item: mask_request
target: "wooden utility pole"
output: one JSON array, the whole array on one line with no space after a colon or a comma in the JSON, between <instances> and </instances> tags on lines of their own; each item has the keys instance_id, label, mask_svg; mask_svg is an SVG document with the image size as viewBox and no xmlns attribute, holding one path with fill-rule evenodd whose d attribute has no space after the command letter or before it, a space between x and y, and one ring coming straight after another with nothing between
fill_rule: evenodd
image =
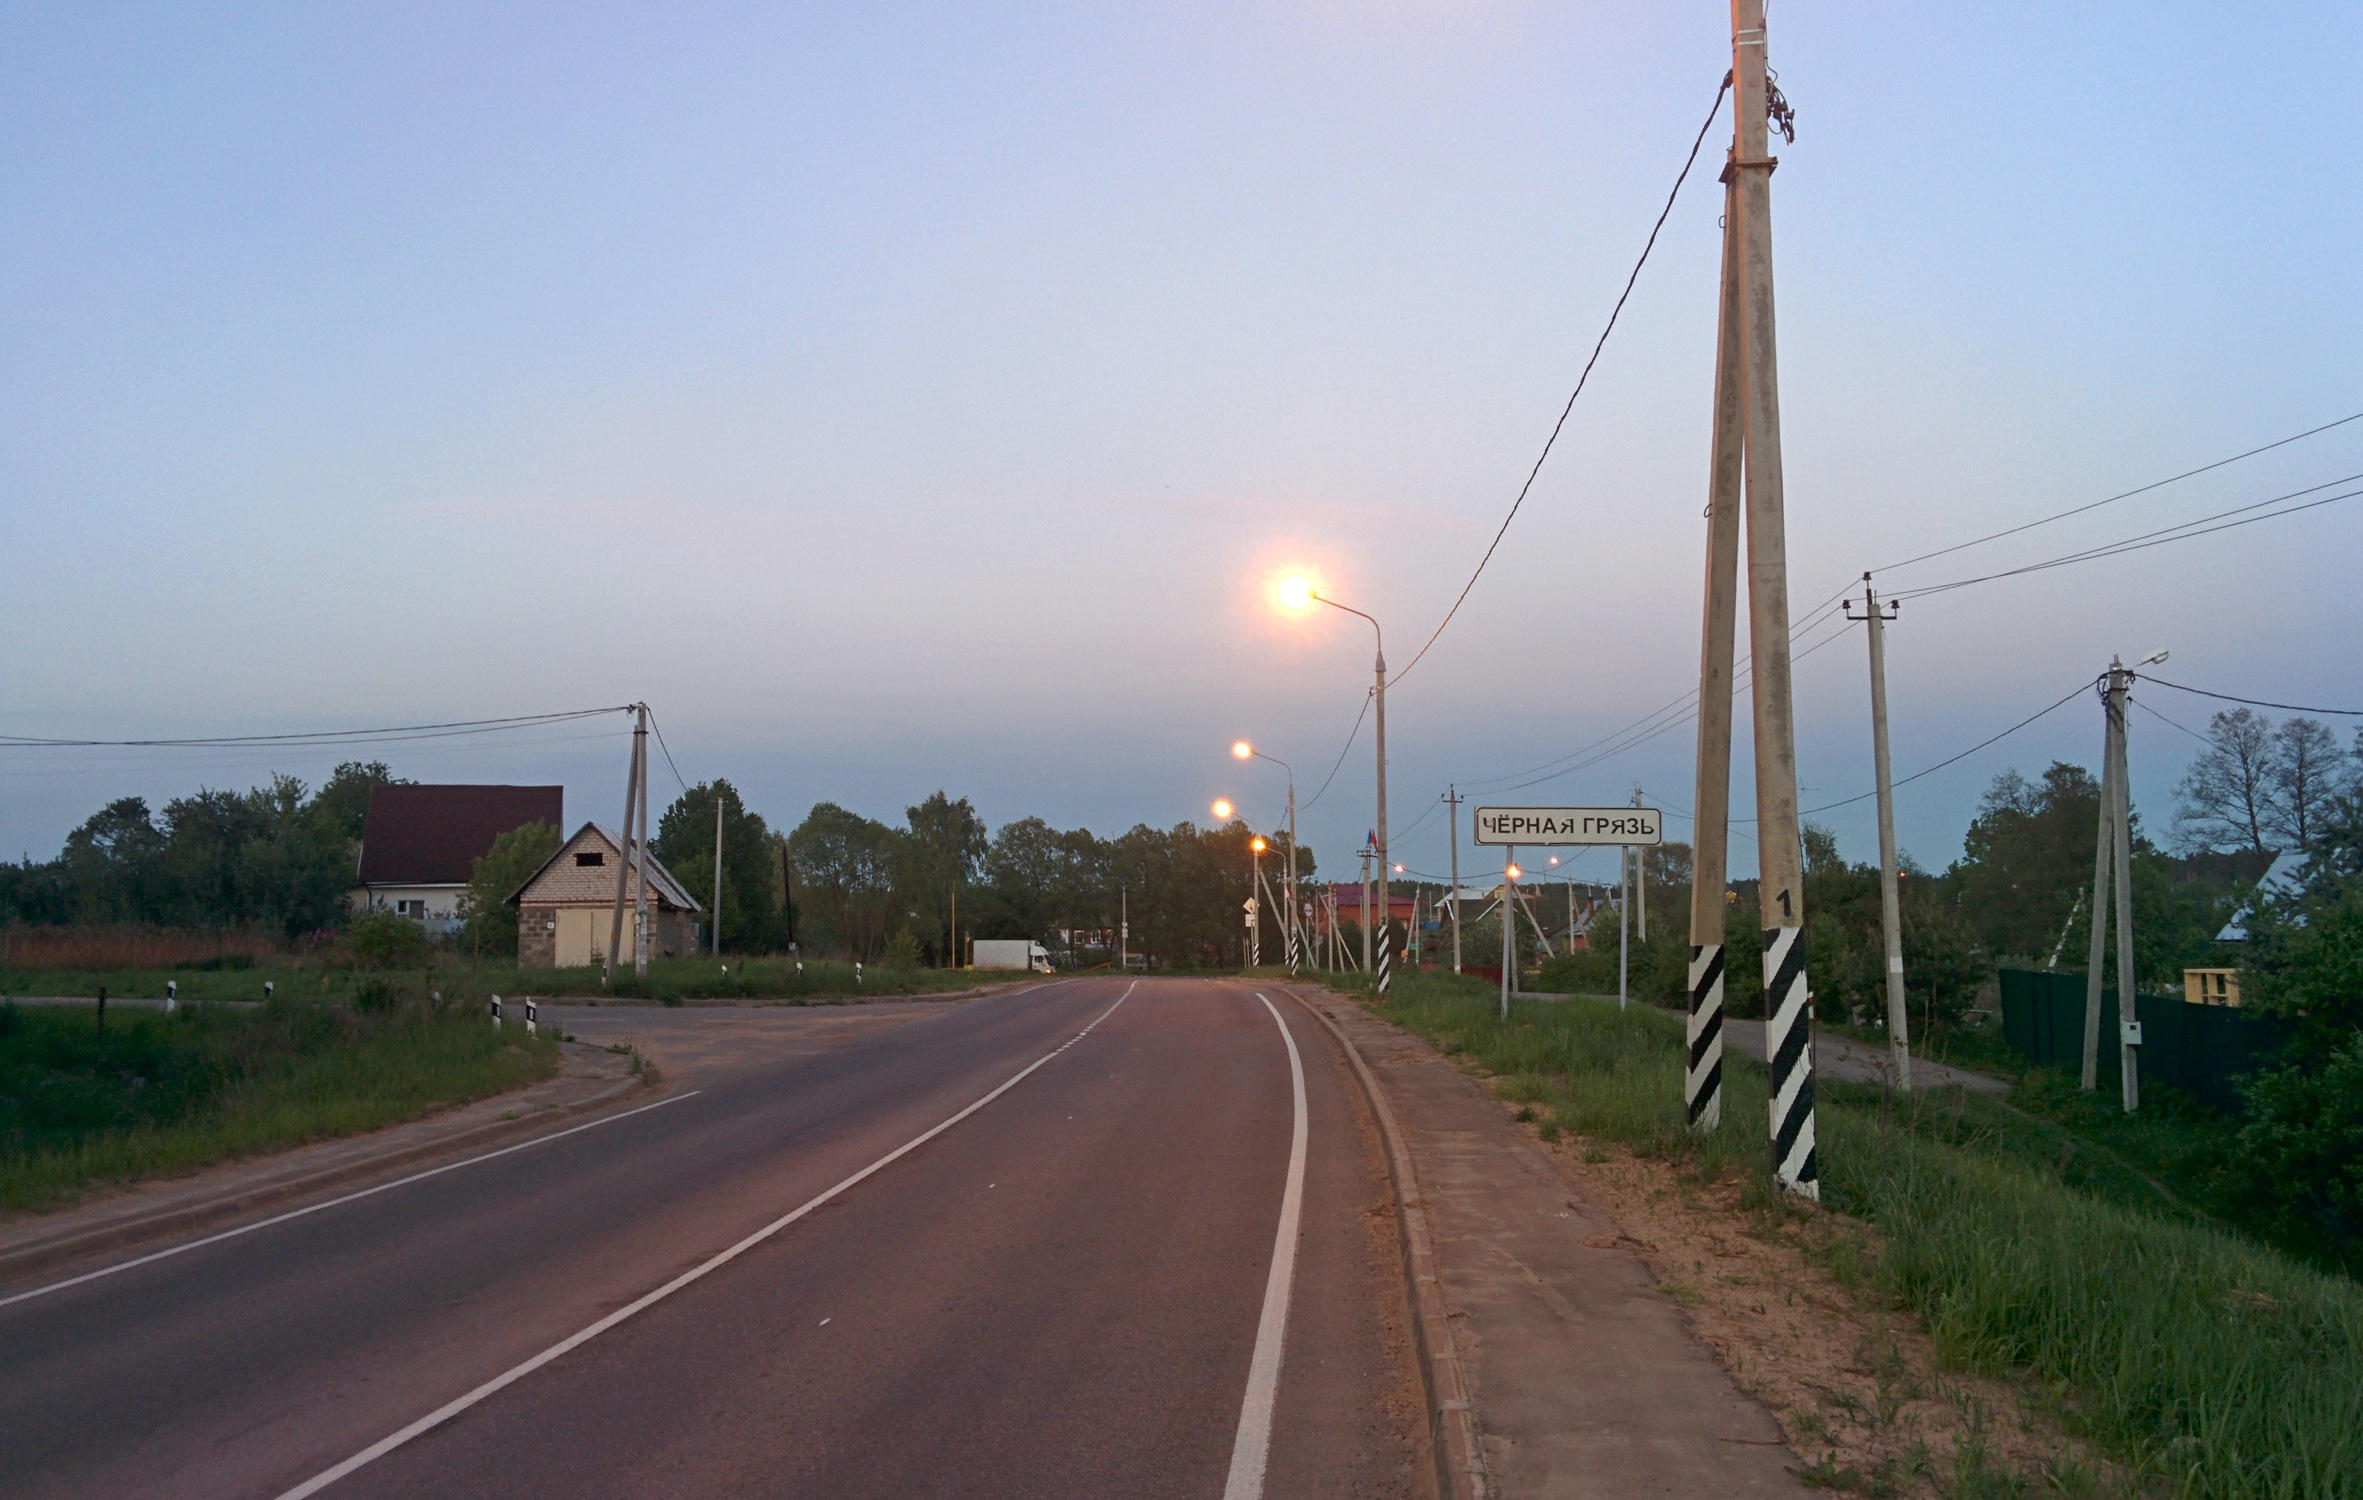
<instances>
[{"instance_id":1,"label":"wooden utility pole","mask_svg":"<svg viewBox=\"0 0 2363 1500\"><path fill-rule=\"evenodd\" d=\"M1767 121L1777 110L1788 136L1786 107L1769 86L1763 0L1732 0L1734 143L1726 168L1726 247L1709 520L1708 580L1701 677L1700 838L1723 835L1728 813L1728 708L1711 700L1728 694L1729 630L1719 611L1734 612L1726 521L1715 514L1736 462L1747 543L1757 815L1761 834L1760 879L1772 1150L1776 1181L1809 1200L1819 1196L1814 1123L1810 998L1806 975L1802 857L1797 805L1769 186L1777 160L1770 155ZM1685 1085L1691 1117L1700 1122L1709 1114L1701 1052L1719 1036L1719 1015L1707 1011L1703 993L1718 976L1719 923L1698 908L1722 897L1722 848L1712 868L1694 869L1692 1058ZM1724 720L1717 735L1709 716Z\"/></svg>"},{"instance_id":2,"label":"wooden utility pole","mask_svg":"<svg viewBox=\"0 0 2363 1500\"><path fill-rule=\"evenodd\" d=\"M618 833L618 864L610 936L602 982L611 983L620 962L620 947L628 888L633 821L641 793L643 765L646 752L647 720L646 705L637 705L633 745L627 779L627 796L622 823Z\"/></svg>"}]
</instances>

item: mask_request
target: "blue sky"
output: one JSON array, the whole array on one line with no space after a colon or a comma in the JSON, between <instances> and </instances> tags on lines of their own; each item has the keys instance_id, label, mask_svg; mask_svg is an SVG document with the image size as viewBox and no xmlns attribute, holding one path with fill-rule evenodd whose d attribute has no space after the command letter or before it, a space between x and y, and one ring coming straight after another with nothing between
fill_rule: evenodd
<instances>
[{"instance_id":1,"label":"blue sky","mask_svg":"<svg viewBox=\"0 0 2363 1500\"><path fill-rule=\"evenodd\" d=\"M727 774L780 823L824 797L885 818L942 785L1000 822L1029 813L1102 831L1196 817L1221 793L1268 822L1280 793L1224 754L1241 733L1294 762L1305 799L1340 752L1368 675L1368 629L1347 616L1293 622L1268 607L1270 578L1300 565L1385 622L1399 664L1441 619L1536 456L1728 64L1727 16L1713 6L1315 3L1271 6L869 7L10 7L0 39L0 485L10 605L0 730L112 738L398 724L650 700L689 779ZM2362 410L2353 6L1992 6L1979 11L1776 4L1770 54L1799 121L1773 185L1793 594L1809 606L1866 569L2109 494ZM1401 831L1442 791L1552 760L1694 687L1723 114L1535 494L1450 631L1391 695L1391 790ZM2360 706L2357 501L2187 544L1912 602L1890 637L1898 774L1941 760L2065 693L2108 661L2170 647L2174 680L2277 700ZM0 848L42 856L104 799L326 770L321 753L13 751ZM2224 471L1888 578L1902 588L2045 557L2363 470L2360 422ZM379 751L418 779L565 781L571 818L619 813L624 741L573 730ZM1995 772L2098 756L2099 712L2080 703L1901 795L1905 847L1942 865ZM1796 668L1806 804L1870 785L1862 638L1848 633ZM1690 803L1688 727L1516 799ZM1334 871L1370 823L1367 738L1304 823ZM2135 792L2160 826L2193 742L2137 714ZM1829 815L1854 857L1872 853L1867 802ZM1441 819L1428 819L1398 856L1442 869ZM2148 701L2195 729L2205 702L2157 690Z\"/></svg>"}]
</instances>

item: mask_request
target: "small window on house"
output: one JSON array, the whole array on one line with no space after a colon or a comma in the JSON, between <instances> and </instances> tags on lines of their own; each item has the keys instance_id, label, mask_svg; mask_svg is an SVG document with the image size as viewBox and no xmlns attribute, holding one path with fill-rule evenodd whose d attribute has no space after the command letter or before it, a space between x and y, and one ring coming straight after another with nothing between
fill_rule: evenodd
<instances>
[{"instance_id":1,"label":"small window on house","mask_svg":"<svg viewBox=\"0 0 2363 1500\"><path fill-rule=\"evenodd\" d=\"M579 867L599 867L604 865L604 853L597 851L579 852L574 856L575 864Z\"/></svg>"}]
</instances>

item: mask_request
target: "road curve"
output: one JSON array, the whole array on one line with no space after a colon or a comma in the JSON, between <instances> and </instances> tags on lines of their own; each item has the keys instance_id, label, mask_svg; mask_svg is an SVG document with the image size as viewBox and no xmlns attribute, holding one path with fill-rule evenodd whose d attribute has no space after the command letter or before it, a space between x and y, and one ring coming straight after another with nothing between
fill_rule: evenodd
<instances>
[{"instance_id":1,"label":"road curve","mask_svg":"<svg viewBox=\"0 0 2363 1500\"><path fill-rule=\"evenodd\" d=\"M1263 1328L1299 1108L1284 1023L1302 1060L1303 1194L1261 1493L1295 1496L1412 1495L1432 1487L1381 1160L1360 1101L1330 1039L1290 1002L1232 982L1068 980L980 1001L827 1049L714 1073L697 1096L634 1118L0 1310L0 1492L36 1496L418 1495L1225 1496ZM404 1442L386 1441L523 1365L524 1373Z\"/></svg>"}]
</instances>

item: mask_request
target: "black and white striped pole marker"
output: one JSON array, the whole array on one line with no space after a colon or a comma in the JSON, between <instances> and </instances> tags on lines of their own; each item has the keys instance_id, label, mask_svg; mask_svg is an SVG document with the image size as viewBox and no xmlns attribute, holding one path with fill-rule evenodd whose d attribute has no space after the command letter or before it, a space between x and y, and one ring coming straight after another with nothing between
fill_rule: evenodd
<instances>
[{"instance_id":1,"label":"black and white striped pole marker","mask_svg":"<svg viewBox=\"0 0 2363 1500\"><path fill-rule=\"evenodd\" d=\"M1377 992L1382 995L1387 993L1391 980L1391 922L1382 917L1379 924L1376 965L1377 971Z\"/></svg>"},{"instance_id":2,"label":"black and white striped pole marker","mask_svg":"<svg viewBox=\"0 0 2363 1500\"><path fill-rule=\"evenodd\" d=\"M177 1009L177 981L168 981L165 1011L168 1015Z\"/></svg>"},{"instance_id":3,"label":"black and white striped pole marker","mask_svg":"<svg viewBox=\"0 0 2363 1500\"><path fill-rule=\"evenodd\" d=\"M1801 926L1765 928L1763 958L1769 1075L1769 1111L1775 1178L1782 1188L1816 1202L1819 1196L1814 1117L1814 1089L1809 985L1806 972L1806 947Z\"/></svg>"},{"instance_id":4,"label":"black and white striped pole marker","mask_svg":"<svg viewBox=\"0 0 2363 1500\"><path fill-rule=\"evenodd\" d=\"M502 998L497 994L493 994L490 998L490 1016L495 1029L500 1029L503 1024Z\"/></svg>"},{"instance_id":5,"label":"black and white striped pole marker","mask_svg":"<svg viewBox=\"0 0 2363 1500\"><path fill-rule=\"evenodd\" d=\"M1722 1107L1722 1017L1724 993L1724 946L1717 944L1693 945L1691 952L1685 1095L1688 1122L1691 1130L1703 1132L1719 1129Z\"/></svg>"},{"instance_id":6,"label":"black and white striped pole marker","mask_svg":"<svg viewBox=\"0 0 2363 1500\"><path fill-rule=\"evenodd\" d=\"M526 1015L525 1028L528 1035L533 1036L538 1034L538 1014L537 999L529 996L526 1001Z\"/></svg>"}]
</instances>

